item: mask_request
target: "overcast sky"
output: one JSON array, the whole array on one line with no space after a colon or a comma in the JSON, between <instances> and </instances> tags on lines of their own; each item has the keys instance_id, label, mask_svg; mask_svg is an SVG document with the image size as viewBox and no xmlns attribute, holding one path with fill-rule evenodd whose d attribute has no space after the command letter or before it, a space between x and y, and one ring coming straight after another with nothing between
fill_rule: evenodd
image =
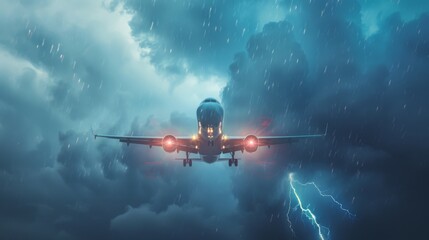
<instances>
[{"instance_id":1,"label":"overcast sky","mask_svg":"<svg viewBox=\"0 0 429 240\"><path fill-rule=\"evenodd\" d=\"M331 194L357 217L349 217L328 199L318 195L313 187L301 186L297 189L302 196L304 205L310 207L324 227L323 234L331 239L424 239L427 235L428 170L429 98L429 1L329 0L308 1L278 0L191 0L185 1L155 0L101 1L6 0L0 2L0 239L11 239L317 239L317 229L302 215L289 188L288 174L293 172L296 179L302 182L314 182L327 194ZM259 150L255 153L240 155L239 168L229 168L225 162L211 164L197 163L191 168L183 168L180 161L173 161L176 155L143 146L126 146L115 141L92 138L91 129L106 134L162 135L169 134L190 136L196 132L195 110L205 97L216 97L225 107L224 129L231 135L246 134L271 135L320 133L329 125L326 138Z\"/></svg>"}]
</instances>

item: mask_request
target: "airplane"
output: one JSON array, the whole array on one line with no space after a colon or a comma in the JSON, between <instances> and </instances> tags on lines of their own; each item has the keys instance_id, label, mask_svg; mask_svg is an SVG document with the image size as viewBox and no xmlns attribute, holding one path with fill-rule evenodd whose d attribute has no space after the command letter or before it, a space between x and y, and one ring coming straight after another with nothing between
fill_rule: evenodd
<instances>
[{"instance_id":1,"label":"airplane","mask_svg":"<svg viewBox=\"0 0 429 240\"><path fill-rule=\"evenodd\" d=\"M192 166L192 161L202 161L208 163L212 163L219 161L227 160L229 166L238 166L238 160L234 154L239 151L243 152L245 151L251 153L256 151L259 147L290 143L301 139L322 137L326 136L327 130L327 126L324 134L284 136L259 136L251 135L230 137L223 134L223 121L224 111L219 101L213 98L207 98L202 101L197 109L196 113L198 124L198 134L191 137L176 137L172 135L167 135L163 137L137 136L128 136L104 135L94 134L94 138L100 137L103 138L115 139L127 144L137 144L148 145L149 147L156 146L162 147L165 152L171 153L176 151L178 153L181 151L186 153L186 158L177 158L177 160L183 160L183 166ZM199 154L200 158L190 158L189 153ZM231 154L231 158L220 158L220 154Z\"/></svg>"}]
</instances>

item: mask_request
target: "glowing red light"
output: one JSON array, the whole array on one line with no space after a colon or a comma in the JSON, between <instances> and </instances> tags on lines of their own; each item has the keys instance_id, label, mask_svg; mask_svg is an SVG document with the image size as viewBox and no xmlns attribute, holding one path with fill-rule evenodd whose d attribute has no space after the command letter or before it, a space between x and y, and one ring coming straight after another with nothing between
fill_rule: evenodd
<instances>
[{"instance_id":1,"label":"glowing red light","mask_svg":"<svg viewBox=\"0 0 429 240\"><path fill-rule=\"evenodd\" d=\"M258 140L256 136L252 135L249 135L244 139L243 144L244 142L244 147L247 152L253 152L257 150L258 146Z\"/></svg>"},{"instance_id":2,"label":"glowing red light","mask_svg":"<svg viewBox=\"0 0 429 240\"><path fill-rule=\"evenodd\" d=\"M176 138L175 137L171 135L168 135L163 138L162 143L163 149L167 152L174 152L177 148Z\"/></svg>"}]
</instances>

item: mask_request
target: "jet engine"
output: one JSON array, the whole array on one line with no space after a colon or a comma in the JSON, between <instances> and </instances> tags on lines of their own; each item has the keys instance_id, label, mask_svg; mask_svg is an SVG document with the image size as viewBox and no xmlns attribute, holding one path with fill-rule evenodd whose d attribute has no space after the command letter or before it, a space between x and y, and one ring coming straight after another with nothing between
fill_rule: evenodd
<instances>
[{"instance_id":1,"label":"jet engine","mask_svg":"<svg viewBox=\"0 0 429 240\"><path fill-rule=\"evenodd\" d=\"M177 148L177 141L175 137L171 135L167 135L163 138L162 142L162 146L164 150L165 151L170 153L175 151Z\"/></svg>"},{"instance_id":2,"label":"jet engine","mask_svg":"<svg viewBox=\"0 0 429 240\"><path fill-rule=\"evenodd\" d=\"M244 148L246 151L247 152L255 152L257 150L258 146L258 138L256 136L252 135L249 135L245 137L243 141Z\"/></svg>"}]
</instances>

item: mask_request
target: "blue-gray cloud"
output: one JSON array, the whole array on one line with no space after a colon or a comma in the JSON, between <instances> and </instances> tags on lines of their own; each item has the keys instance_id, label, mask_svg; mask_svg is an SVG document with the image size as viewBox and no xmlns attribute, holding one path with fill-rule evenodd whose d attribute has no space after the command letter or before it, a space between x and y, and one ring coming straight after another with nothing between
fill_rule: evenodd
<instances>
[{"instance_id":1,"label":"blue-gray cloud","mask_svg":"<svg viewBox=\"0 0 429 240\"><path fill-rule=\"evenodd\" d=\"M402 204L408 203L414 206L422 206L427 196L422 183L426 154L424 148L426 141L415 142L428 134L428 128L422 123L428 121L427 104L423 99L425 95L418 89L426 89L428 72L427 31L420 27L427 24L427 14L410 21L403 21L399 13L387 17L380 24L379 31L368 38L364 36L359 15L359 4L348 2L325 1L327 3L297 3L298 15L283 22L268 24L262 32L249 39L246 52L239 54L230 68L232 78L223 92L223 97L228 113L239 107L240 112L229 116L240 123L250 118L253 122L246 121L254 128L259 128L264 118L272 119L272 125L267 132L300 132L321 129L329 123L327 144L306 143L294 145L292 155L283 149L277 161L288 161L291 171L299 172L302 177L311 179L315 172L320 172L324 177L340 179L354 184L330 184L342 190L344 199L356 198L353 208L359 212L360 218L353 223L343 222L329 222L336 229L347 229L347 231L331 232L333 238L368 238L373 239L390 237L394 238L419 236L424 218L414 218ZM243 199L246 207L259 203L246 195L256 183L248 178L248 185L240 185L239 199ZM284 67L280 67L290 56L300 56L301 64L296 60ZM414 222L404 227L398 219L405 215ZM363 233L360 229L371 229L372 222L380 222L375 229ZM288 76L289 67L303 74ZM372 205L382 205L385 201L389 202L376 211ZM269 197L265 204L269 206L275 206ZM419 200L408 198L414 194L420 195ZM410 172L420 180L411 180ZM280 174L274 182L280 181L284 176ZM255 54L254 45L258 47L260 54ZM268 64L261 64L260 56ZM277 207L277 211L282 211L283 207ZM261 229L259 237L265 235ZM289 46L285 42L296 43ZM298 236L304 238L305 232ZM380 181L384 187L380 190Z\"/></svg>"},{"instance_id":2,"label":"blue-gray cloud","mask_svg":"<svg viewBox=\"0 0 429 240\"><path fill-rule=\"evenodd\" d=\"M319 211L320 218L330 226L332 239L422 238L425 210L420 215L411 210L412 206L422 207L428 200L426 189L428 118L426 95L429 58L428 16L424 5L417 10L411 2L395 5L399 13L383 12L384 1L288 1L187 1L116 1L109 3L80 1L71 3L50 1L0 2L0 196L0 239L30 238L35 239L154 238L233 239L292 238L286 222L288 191L285 181L286 172L294 171L301 180L315 180L349 206L359 216L353 221L327 207ZM329 124L328 135L324 140L306 141L257 153L253 157L245 154L238 169L230 169L222 163L184 168L172 159L176 156L142 146L127 146L92 138L90 126L107 133L160 135L171 132L180 135L191 134L196 125L193 110L213 80L229 75L230 79L221 94L226 111L225 131L238 134L251 130L263 134L292 134L321 132ZM295 230L298 238L314 238L306 221L297 221ZM282 19L271 18L268 5L280 11ZM381 13L376 22L361 18L368 13ZM375 32L367 33L368 22L377 25ZM300 220L298 212L291 216ZM265 19L277 20L266 24Z\"/></svg>"},{"instance_id":3,"label":"blue-gray cloud","mask_svg":"<svg viewBox=\"0 0 429 240\"><path fill-rule=\"evenodd\" d=\"M276 1L265 2L261 1L205 1L201 0L181 1L139 1L131 0L125 2L125 7L135 13L130 23L135 37L150 36L150 38L144 38L141 42L142 47L151 49L148 54L156 67L171 76L176 76L180 79L185 72L191 71L197 74L207 75L208 71L223 75L227 73L228 64L236 52L242 50L249 36L256 32L265 19L261 19L259 15L264 7L271 6L275 9L281 4Z\"/></svg>"}]
</instances>

